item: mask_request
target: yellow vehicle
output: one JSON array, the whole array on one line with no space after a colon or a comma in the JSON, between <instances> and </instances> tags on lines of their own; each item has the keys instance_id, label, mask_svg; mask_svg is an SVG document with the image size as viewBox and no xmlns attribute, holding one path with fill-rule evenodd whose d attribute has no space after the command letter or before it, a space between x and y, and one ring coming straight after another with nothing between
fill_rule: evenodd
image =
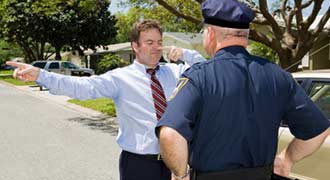
<instances>
[{"instance_id":1,"label":"yellow vehicle","mask_svg":"<svg viewBox=\"0 0 330 180\"><path fill-rule=\"evenodd\" d=\"M292 74L299 84L305 89L307 93L320 109L329 120L330 122L330 69L328 70L323 70L305 71L297 73ZM290 175L292 178L302 180L330 180L330 138L328 137L325 142L318 151L301 161L295 164ZM288 128L284 122L279 131L279 152L290 142L293 137L290 132Z\"/></svg>"}]
</instances>

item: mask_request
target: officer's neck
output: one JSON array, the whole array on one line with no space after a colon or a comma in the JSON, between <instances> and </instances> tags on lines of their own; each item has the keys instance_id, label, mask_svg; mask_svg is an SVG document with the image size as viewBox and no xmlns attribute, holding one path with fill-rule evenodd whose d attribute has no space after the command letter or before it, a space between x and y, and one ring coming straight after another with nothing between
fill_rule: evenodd
<instances>
[{"instance_id":1,"label":"officer's neck","mask_svg":"<svg viewBox=\"0 0 330 180\"><path fill-rule=\"evenodd\" d=\"M241 46L245 48L246 48L248 44L248 40L246 38L234 37L232 38L231 38L224 40L220 41L220 42L218 41L213 55L218 51L221 49L231 46Z\"/></svg>"}]
</instances>

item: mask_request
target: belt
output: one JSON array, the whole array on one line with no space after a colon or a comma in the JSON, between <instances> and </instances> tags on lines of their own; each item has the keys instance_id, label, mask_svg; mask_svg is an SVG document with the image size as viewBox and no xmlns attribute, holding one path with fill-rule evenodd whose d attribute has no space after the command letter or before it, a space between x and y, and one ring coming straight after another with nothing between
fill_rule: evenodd
<instances>
[{"instance_id":1,"label":"belt","mask_svg":"<svg viewBox=\"0 0 330 180\"><path fill-rule=\"evenodd\" d=\"M130 156L133 156L139 158L150 160L162 161L161 155L159 154L137 154L123 150L122 153L126 154Z\"/></svg>"},{"instance_id":2,"label":"belt","mask_svg":"<svg viewBox=\"0 0 330 180\"><path fill-rule=\"evenodd\" d=\"M241 179L248 180L271 180L271 179L273 168L272 164L267 166L258 167L252 168L245 168L233 170L229 170L216 172L201 172L197 170L192 169L192 180L216 180L220 179L231 180L243 180Z\"/></svg>"}]
</instances>

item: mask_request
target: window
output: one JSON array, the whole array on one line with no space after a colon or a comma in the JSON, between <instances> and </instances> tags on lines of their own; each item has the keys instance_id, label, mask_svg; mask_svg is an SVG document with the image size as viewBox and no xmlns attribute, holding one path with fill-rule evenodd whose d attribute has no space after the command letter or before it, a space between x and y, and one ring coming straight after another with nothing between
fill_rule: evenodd
<instances>
[{"instance_id":1,"label":"window","mask_svg":"<svg viewBox=\"0 0 330 180\"><path fill-rule=\"evenodd\" d=\"M313 82L311 88L310 94L309 94L311 98L324 114L329 120L330 118L330 82Z\"/></svg>"},{"instance_id":2,"label":"window","mask_svg":"<svg viewBox=\"0 0 330 180\"><path fill-rule=\"evenodd\" d=\"M36 62L32 65L34 66L42 69L45 67L46 63L47 62Z\"/></svg>"},{"instance_id":3,"label":"window","mask_svg":"<svg viewBox=\"0 0 330 180\"><path fill-rule=\"evenodd\" d=\"M302 85L303 80L297 80L297 83L300 85Z\"/></svg>"},{"instance_id":4,"label":"window","mask_svg":"<svg viewBox=\"0 0 330 180\"><path fill-rule=\"evenodd\" d=\"M330 120L330 82L315 81L311 83L311 87L309 93L310 98L311 98L321 111L322 111L326 118ZM287 120L282 120L281 125L283 127L287 127ZM299 79L297 82L299 83Z\"/></svg>"},{"instance_id":5,"label":"window","mask_svg":"<svg viewBox=\"0 0 330 180\"><path fill-rule=\"evenodd\" d=\"M68 62L63 62L62 64L63 68L68 69L78 69L78 67L72 63Z\"/></svg>"},{"instance_id":6,"label":"window","mask_svg":"<svg viewBox=\"0 0 330 180\"><path fill-rule=\"evenodd\" d=\"M52 62L51 64L50 62L49 69L59 69L59 62Z\"/></svg>"}]
</instances>

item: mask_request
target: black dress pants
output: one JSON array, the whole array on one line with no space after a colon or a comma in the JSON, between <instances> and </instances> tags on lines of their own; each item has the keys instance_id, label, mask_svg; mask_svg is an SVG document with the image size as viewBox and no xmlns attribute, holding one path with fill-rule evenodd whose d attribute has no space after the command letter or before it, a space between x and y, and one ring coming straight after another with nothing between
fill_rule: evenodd
<instances>
[{"instance_id":1,"label":"black dress pants","mask_svg":"<svg viewBox=\"0 0 330 180\"><path fill-rule=\"evenodd\" d=\"M122 151L119 162L120 180L170 180L171 178L171 173L162 160L153 159L153 158L146 157L143 155L134 154L126 151Z\"/></svg>"}]
</instances>

